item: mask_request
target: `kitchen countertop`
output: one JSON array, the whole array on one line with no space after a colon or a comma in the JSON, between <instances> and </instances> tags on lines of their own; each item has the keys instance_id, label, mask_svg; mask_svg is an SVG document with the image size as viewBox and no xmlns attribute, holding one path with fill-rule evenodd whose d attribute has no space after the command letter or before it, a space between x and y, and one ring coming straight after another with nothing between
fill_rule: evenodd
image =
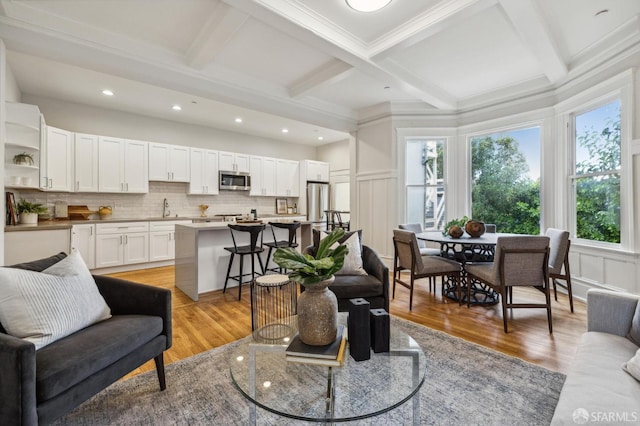
<instances>
[{"instance_id":1,"label":"kitchen countertop","mask_svg":"<svg viewBox=\"0 0 640 426\"><path fill-rule=\"evenodd\" d=\"M204 217L198 216L182 216L174 217L125 218L96 219L80 220L53 220L39 221L37 225L25 224L27 225L9 225L4 228L5 232L30 231L45 230L70 229L73 225L86 224L115 223L147 221L151 222L155 221L206 220L210 221L197 224L200 225L210 225L225 226L229 223L234 222L224 222L211 216ZM285 215L265 214L260 217L265 223L269 221L287 221L292 217L300 217L300 214Z\"/></svg>"}]
</instances>

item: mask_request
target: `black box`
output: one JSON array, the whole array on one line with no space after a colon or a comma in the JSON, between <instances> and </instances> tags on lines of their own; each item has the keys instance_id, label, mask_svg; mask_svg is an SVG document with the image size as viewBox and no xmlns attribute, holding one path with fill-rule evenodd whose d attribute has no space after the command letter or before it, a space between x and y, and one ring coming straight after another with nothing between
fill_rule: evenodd
<instances>
[{"instance_id":1,"label":"black box","mask_svg":"<svg viewBox=\"0 0 640 426\"><path fill-rule=\"evenodd\" d=\"M348 308L348 329L349 349L351 357L357 361L361 361L370 359L371 353L371 339L369 313L370 303L366 300L362 298L349 299Z\"/></svg>"},{"instance_id":2,"label":"black box","mask_svg":"<svg viewBox=\"0 0 640 426\"><path fill-rule=\"evenodd\" d=\"M374 353L387 352L389 351L390 341L390 315L383 309L372 309L370 312L371 345Z\"/></svg>"}]
</instances>

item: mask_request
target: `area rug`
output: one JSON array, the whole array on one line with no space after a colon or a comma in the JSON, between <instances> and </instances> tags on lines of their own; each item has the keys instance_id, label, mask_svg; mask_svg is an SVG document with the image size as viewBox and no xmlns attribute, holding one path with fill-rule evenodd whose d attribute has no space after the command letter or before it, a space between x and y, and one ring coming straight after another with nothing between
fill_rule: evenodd
<instances>
[{"instance_id":1,"label":"area rug","mask_svg":"<svg viewBox=\"0 0 640 426\"><path fill-rule=\"evenodd\" d=\"M420 396L420 425L546 425L550 423L564 380L564 375L482 347L448 335L392 316L392 325L412 336L425 352L427 360L427 372ZM249 404L232 383L228 366L228 360L233 350L244 339L166 366L167 390L160 393L155 370L112 385L54 424L60 425L244 425L249 423ZM400 425L412 423L411 403L374 418L350 423L361 425ZM303 422L280 417L259 408L257 412L257 425L299 425Z\"/></svg>"}]
</instances>

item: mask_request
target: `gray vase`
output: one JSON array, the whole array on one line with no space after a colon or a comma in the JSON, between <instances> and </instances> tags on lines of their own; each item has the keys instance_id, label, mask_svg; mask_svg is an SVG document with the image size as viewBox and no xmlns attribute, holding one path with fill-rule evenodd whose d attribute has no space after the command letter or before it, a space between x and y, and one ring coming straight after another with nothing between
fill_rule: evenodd
<instances>
[{"instance_id":1,"label":"gray vase","mask_svg":"<svg viewBox=\"0 0 640 426\"><path fill-rule=\"evenodd\" d=\"M298 322L299 336L303 343L314 346L320 346L327 345L335 341L337 333L337 323L338 305L336 295L327 288L334 280L333 275L330 279L313 285L305 286L305 291L300 294L297 307L298 313Z\"/></svg>"}]
</instances>

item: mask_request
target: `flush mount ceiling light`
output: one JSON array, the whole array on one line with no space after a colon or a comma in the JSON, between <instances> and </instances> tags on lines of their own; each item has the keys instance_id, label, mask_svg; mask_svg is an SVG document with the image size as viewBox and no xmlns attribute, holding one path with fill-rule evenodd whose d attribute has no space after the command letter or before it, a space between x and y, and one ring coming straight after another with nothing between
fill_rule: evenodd
<instances>
[{"instance_id":1,"label":"flush mount ceiling light","mask_svg":"<svg viewBox=\"0 0 640 426\"><path fill-rule=\"evenodd\" d=\"M102 94L106 96L113 96L114 94L114 92L113 91L108 89L104 89L103 91L102 89Z\"/></svg>"},{"instance_id":2,"label":"flush mount ceiling light","mask_svg":"<svg viewBox=\"0 0 640 426\"><path fill-rule=\"evenodd\" d=\"M172 109L176 111L181 111L182 109L183 108L179 105L176 104L172 106Z\"/></svg>"},{"instance_id":3,"label":"flush mount ceiling light","mask_svg":"<svg viewBox=\"0 0 640 426\"><path fill-rule=\"evenodd\" d=\"M239 117L237 118L235 118L235 122L238 123L242 123L243 121L243 119Z\"/></svg>"},{"instance_id":4,"label":"flush mount ceiling light","mask_svg":"<svg viewBox=\"0 0 640 426\"><path fill-rule=\"evenodd\" d=\"M290 131L286 128L284 128L280 131L282 131L282 133L287 133Z\"/></svg>"},{"instance_id":5,"label":"flush mount ceiling light","mask_svg":"<svg viewBox=\"0 0 640 426\"><path fill-rule=\"evenodd\" d=\"M372 12L381 9L389 4L392 0L346 0L346 2L349 6L355 10L362 12Z\"/></svg>"}]
</instances>

